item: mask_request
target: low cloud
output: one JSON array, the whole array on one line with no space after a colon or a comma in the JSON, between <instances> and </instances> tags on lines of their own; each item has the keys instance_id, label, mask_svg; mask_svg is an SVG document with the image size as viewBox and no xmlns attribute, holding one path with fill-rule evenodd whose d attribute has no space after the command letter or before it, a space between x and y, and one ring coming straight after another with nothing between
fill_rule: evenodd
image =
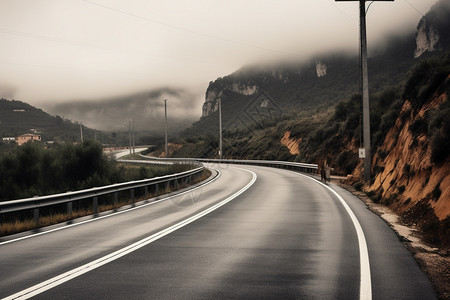
<instances>
[{"instance_id":1,"label":"low cloud","mask_svg":"<svg viewBox=\"0 0 450 300\"><path fill-rule=\"evenodd\" d=\"M69 120L80 122L89 127L104 131L124 131L128 130L129 123L134 120L136 130L144 130L154 132L158 132L164 130L164 99L167 99L168 121L170 131L175 132L188 126L200 117L201 113L201 107L199 104L205 95L181 89L165 88L125 96L93 101L73 101L65 103L44 105L45 109L52 114L59 115Z\"/></svg>"},{"instance_id":2,"label":"low cloud","mask_svg":"<svg viewBox=\"0 0 450 300\"><path fill-rule=\"evenodd\" d=\"M0 83L0 93L1 97L8 99L14 99L16 92L16 88L15 88L12 86Z\"/></svg>"}]
</instances>

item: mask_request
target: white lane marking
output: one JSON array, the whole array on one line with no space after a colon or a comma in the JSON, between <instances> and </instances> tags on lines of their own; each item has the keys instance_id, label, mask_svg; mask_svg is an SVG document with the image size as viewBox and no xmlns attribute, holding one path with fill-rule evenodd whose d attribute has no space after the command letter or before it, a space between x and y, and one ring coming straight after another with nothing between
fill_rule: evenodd
<instances>
[{"instance_id":1,"label":"white lane marking","mask_svg":"<svg viewBox=\"0 0 450 300\"><path fill-rule=\"evenodd\" d=\"M346 210L350 217L356 230L358 239L360 258L360 300L371 300L372 298L371 276L368 249L364 233L362 228L357 218L349 206L343 198L334 190L328 186L321 182L309 176L294 172L291 171L292 173L303 176L312 180L320 184L325 187L333 193L340 201Z\"/></svg>"},{"instance_id":2,"label":"white lane marking","mask_svg":"<svg viewBox=\"0 0 450 300\"><path fill-rule=\"evenodd\" d=\"M114 216L120 214L129 212L134 210L143 208L147 206L154 205L163 201L171 199L178 196L186 194L201 188L213 182L218 179L221 175L220 171L216 169L213 169L218 172L218 175L212 179L194 188L185 191L180 193L175 194L171 196L165 197L162 194L162 199L151 202L134 207L128 208L124 210L116 212L103 216L98 217L80 222L60 227L46 231L29 235L14 239L2 242L0 242L0 246L11 243L30 238L36 237L42 235L77 226L87 223L97 221L106 218ZM146 200L140 201L142 202Z\"/></svg>"},{"instance_id":3,"label":"white lane marking","mask_svg":"<svg viewBox=\"0 0 450 300\"><path fill-rule=\"evenodd\" d=\"M245 186L237 192L227 198L205 210L193 216L167 228L139 241L105 256L67 272L43 282L5 298L2 300L19 299L27 299L59 285L117 259L141 248L177 230L214 211L231 201L243 193L254 184L257 178L257 174L249 170L241 169L252 174L252 180Z\"/></svg>"}]
</instances>

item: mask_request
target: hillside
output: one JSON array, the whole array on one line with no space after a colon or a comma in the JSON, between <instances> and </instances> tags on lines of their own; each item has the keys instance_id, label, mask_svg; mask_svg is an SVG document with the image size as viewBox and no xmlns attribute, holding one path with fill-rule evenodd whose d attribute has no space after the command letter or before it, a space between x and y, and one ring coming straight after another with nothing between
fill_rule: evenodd
<instances>
[{"instance_id":1,"label":"hillside","mask_svg":"<svg viewBox=\"0 0 450 300\"><path fill-rule=\"evenodd\" d=\"M313 113L318 110L323 110L343 100L347 99L359 91L360 80L359 69L359 57L343 53L330 53L300 62L287 62L277 65L255 66L246 66L229 75L222 77L210 82L205 94L205 101L203 105L201 119L193 124L188 130L182 132L181 136L200 136L210 134L216 134L218 130L218 104L220 98L222 105L223 128L227 129L238 127L252 127L255 123L255 114L260 117L289 114L293 111ZM370 94L378 93L389 87L397 87L405 83L408 71L413 65L436 54L450 48L450 23L450 6L447 1L439 1L420 21L416 29L412 28L409 33L402 36L391 37L382 45L369 45L369 84ZM262 110L257 98L263 94L269 98Z\"/></svg>"},{"instance_id":2,"label":"hillside","mask_svg":"<svg viewBox=\"0 0 450 300\"><path fill-rule=\"evenodd\" d=\"M444 244L446 248L450 248L450 234L449 230L450 212L450 98L450 56L444 61L429 61L417 66L411 76L405 91L405 100L395 124L388 132L373 158L376 173L372 184L366 190L377 200L389 206L406 219L409 223L418 225L428 234L431 242L439 242ZM355 176L360 172L356 169Z\"/></svg>"},{"instance_id":3,"label":"hillside","mask_svg":"<svg viewBox=\"0 0 450 300\"><path fill-rule=\"evenodd\" d=\"M26 133L35 132L41 135L43 141L68 141L72 142L79 141L80 137L80 125L74 123L59 116L52 116L45 112L22 101L1 99L0 102L0 133L1 137L16 137L19 135ZM94 139L94 130L84 127L83 130L83 135L87 138Z\"/></svg>"},{"instance_id":4,"label":"hillside","mask_svg":"<svg viewBox=\"0 0 450 300\"><path fill-rule=\"evenodd\" d=\"M155 135L164 135L164 103L163 99L168 99L168 117L170 122L169 133L172 135L187 127L199 117L200 113L198 103L199 95L182 89L170 88L162 88L149 91L120 96L98 100L76 100L64 103L48 104L44 106L46 110L54 114L62 115L69 119L82 121L87 126L104 131L113 131L118 132L128 128L129 121L135 119L135 129L141 131L148 131Z\"/></svg>"},{"instance_id":5,"label":"hillside","mask_svg":"<svg viewBox=\"0 0 450 300\"><path fill-rule=\"evenodd\" d=\"M363 189L377 202L390 206L407 220L420 226L427 234L430 242L448 248L450 204L449 173L450 112L448 103L450 64L450 6L447 1L439 1L419 23L415 35L394 39L386 48L377 50L370 60L369 75L371 110L372 172L374 180L368 184L361 181L362 162L358 157L358 149L361 145L361 96L355 93L358 89L357 59L346 56L331 56L307 63L273 68L248 67L210 83L203 108L203 117L189 129L177 143L183 145L172 154L181 157L218 157L218 100L221 99L224 124L223 150L225 158L283 160L316 163L327 161L338 175L352 174L348 182L359 189Z\"/></svg>"},{"instance_id":6,"label":"hillside","mask_svg":"<svg viewBox=\"0 0 450 300\"><path fill-rule=\"evenodd\" d=\"M192 136L205 134L218 131L218 99L222 100L222 111L224 128L233 127L237 124L242 123L246 126L253 126L254 120L248 115L255 114L256 104L254 100L262 94L266 94L269 99L267 110L277 114L282 115L295 110L303 112L313 112L317 110L332 106L358 92L359 86L359 63L358 58L345 54L331 54L306 62L293 64L261 67L245 67L232 74L216 80L210 83L207 89L202 114L202 118L182 134ZM408 69L415 63L414 55L415 45L414 33L404 37L392 38L387 47L379 50L369 59L370 81L370 93L378 92L388 86L395 86L405 81ZM267 116L270 112L258 112Z\"/></svg>"}]
</instances>

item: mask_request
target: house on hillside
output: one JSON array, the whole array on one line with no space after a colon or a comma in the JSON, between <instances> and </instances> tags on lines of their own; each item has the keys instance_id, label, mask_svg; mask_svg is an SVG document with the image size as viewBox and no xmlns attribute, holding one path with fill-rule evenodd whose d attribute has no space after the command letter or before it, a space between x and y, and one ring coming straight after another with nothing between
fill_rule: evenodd
<instances>
[{"instance_id":1,"label":"house on hillside","mask_svg":"<svg viewBox=\"0 0 450 300\"><path fill-rule=\"evenodd\" d=\"M17 137L17 143L20 147L23 144L28 142L29 141L41 141L41 137L40 135L32 134L24 134Z\"/></svg>"}]
</instances>

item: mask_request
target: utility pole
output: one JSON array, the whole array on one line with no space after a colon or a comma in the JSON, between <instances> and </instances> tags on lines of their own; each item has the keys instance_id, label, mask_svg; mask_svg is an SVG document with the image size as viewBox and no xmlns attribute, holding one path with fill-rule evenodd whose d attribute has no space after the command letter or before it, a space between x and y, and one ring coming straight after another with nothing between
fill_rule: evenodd
<instances>
[{"instance_id":1,"label":"utility pole","mask_svg":"<svg viewBox=\"0 0 450 300\"><path fill-rule=\"evenodd\" d=\"M222 130L222 108L221 99L220 97L218 101L219 107L219 130L220 134L219 139L219 158L222 159L223 155L223 146L222 139L223 141Z\"/></svg>"},{"instance_id":2,"label":"utility pole","mask_svg":"<svg viewBox=\"0 0 450 300\"><path fill-rule=\"evenodd\" d=\"M132 149L131 134L131 121L129 121L129 142L130 156L132 153Z\"/></svg>"},{"instance_id":3,"label":"utility pole","mask_svg":"<svg viewBox=\"0 0 450 300\"><path fill-rule=\"evenodd\" d=\"M82 144L84 140L83 137L83 126L81 122L80 124L80 139Z\"/></svg>"},{"instance_id":4,"label":"utility pole","mask_svg":"<svg viewBox=\"0 0 450 300\"><path fill-rule=\"evenodd\" d=\"M132 120L132 142L133 154L135 154L135 128L134 117Z\"/></svg>"},{"instance_id":5,"label":"utility pole","mask_svg":"<svg viewBox=\"0 0 450 300\"><path fill-rule=\"evenodd\" d=\"M368 75L367 50L366 20L366 9L365 4L366 0L334 0L340 2L355 1L359 1L360 7L360 57L361 77L362 75L361 83L363 103L363 132L364 152L362 156L364 159L364 181L369 182L371 178L371 149L370 126L370 107L369 98ZM374 0L371 2L378 1L387 1L392 2L395 0Z\"/></svg>"},{"instance_id":6,"label":"utility pole","mask_svg":"<svg viewBox=\"0 0 450 300\"><path fill-rule=\"evenodd\" d=\"M167 99L164 100L165 108L165 150L166 158L168 158L168 142L167 125Z\"/></svg>"}]
</instances>

